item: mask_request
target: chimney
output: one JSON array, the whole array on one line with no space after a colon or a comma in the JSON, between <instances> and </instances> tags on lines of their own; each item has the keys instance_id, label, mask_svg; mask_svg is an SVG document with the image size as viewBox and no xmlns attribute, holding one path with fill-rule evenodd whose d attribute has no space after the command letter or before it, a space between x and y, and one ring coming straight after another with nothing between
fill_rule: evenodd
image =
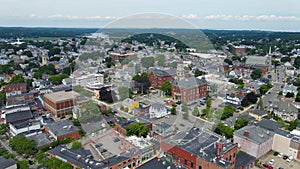
<instances>
[{"instance_id":1,"label":"chimney","mask_svg":"<svg viewBox=\"0 0 300 169\"><path fill-rule=\"evenodd\" d=\"M216 154L217 158L221 158L222 155L222 151L224 147L224 143L222 142L216 142L216 148L215 146L216 150Z\"/></svg>"},{"instance_id":2,"label":"chimney","mask_svg":"<svg viewBox=\"0 0 300 169\"><path fill-rule=\"evenodd\" d=\"M248 130L244 131L244 136L247 137L249 136L249 132L247 131Z\"/></svg>"}]
</instances>

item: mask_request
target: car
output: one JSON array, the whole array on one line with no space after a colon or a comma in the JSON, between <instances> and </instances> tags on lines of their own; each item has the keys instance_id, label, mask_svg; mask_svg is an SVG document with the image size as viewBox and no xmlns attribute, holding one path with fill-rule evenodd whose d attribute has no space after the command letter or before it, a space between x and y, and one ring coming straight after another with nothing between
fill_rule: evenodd
<instances>
[{"instance_id":1,"label":"car","mask_svg":"<svg viewBox=\"0 0 300 169\"><path fill-rule=\"evenodd\" d=\"M268 169L273 169L273 167L267 164L263 164L263 168L264 167Z\"/></svg>"},{"instance_id":2,"label":"car","mask_svg":"<svg viewBox=\"0 0 300 169\"><path fill-rule=\"evenodd\" d=\"M291 162L293 159L292 155L291 157L290 155L289 158L288 157L287 162Z\"/></svg>"},{"instance_id":3,"label":"car","mask_svg":"<svg viewBox=\"0 0 300 169\"><path fill-rule=\"evenodd\" d=\"M103 148L99 151L102 153L107 152L107 149Z\"/></svg>"},{"instance_id":4,"label":"car","mask_svg":"<svg viewBox=\"0 0 300 169\"><path fill-rule=\"evenodd\" d=\"M183 102L180 101L177 101L176 104L179 105Z\"/></svg>"},{"instance_id":5,"label":"car","mask_svg":"<svg viewBox=\"0 0 300 169\"><path fill-rule=\"evenodd\" d=\"M96 143L95 146L95 147L99 148L97 147L100 147L104 145L101 143Z\"/></svg>"},{"instance_id":6,"label":"car","mask_svg":"<svg viewBox=\"0 0 300 169\"><path fill-rule=\"evenodd\" d=\"M172 104L173 107L177 107L177 105L176 104Z\"/></svg>"},{"instance_id":7,"label":"car","mask_svg":"<svg viewBox=\"0 0 300 169\"><path fill-rule=\"evenodd\" d=\"M278 156L279 153L278 152L274 152L273 155L274 156Z\"/></svg>"},{"instance_id":8,"label":"car","mask_svg":"<svg viewBox=\"0 0 300 169\"><path fill-rule=\"evenodd\" d=\"M278 157L282 158L283 157L283 153L279 153L278 156Z\"/></svg>"},{"instance_id":9,"label":"car","mask_svg":"<svg viewBox=\"0 0 300 169\"><path fill-rule=\"evenodd\" d=\"M279 167L278 169L285 169L283 167Z\"/></svg>"},{"instance_id":10,"label":"car","mask_svg":"<svg viewBox=\"0 0 300 169\"><path fill-rule=\"evenodd\" d=\"M273 165L275 161L274 159L271 159L269 162L270 165Z\"/></svg>"},{"instance_id":11,"label":"car","mask_svg":"<svg viewBox=\"0 0 300 169\"><path fill-rule=\"evenodd\" d=\"M283 158L285 160L289 159L288 158L288 156L284 155Z\"/></svg>"}]
</instances>

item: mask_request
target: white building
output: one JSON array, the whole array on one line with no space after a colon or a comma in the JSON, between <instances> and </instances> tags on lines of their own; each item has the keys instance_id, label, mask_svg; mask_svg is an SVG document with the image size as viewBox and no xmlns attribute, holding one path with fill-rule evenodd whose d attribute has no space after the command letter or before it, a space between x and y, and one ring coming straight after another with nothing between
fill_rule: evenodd
<instances>
[{"instance_id":1,"label":"white building","mask_svg":"<svg viewBox=\"0 0 300 169\"><path fill-rule=\"evenodd\" d=\"M94 84L99 83L103 83L104 81L104 75L102 74L90 74L86 75L83 75L79 77L71 78L70 77L68 81L69 81L71 82L73 86L75 86L79 85L83 87L85 86ZM68 82L64 79L63 82L63 84L67 85Z\"/></svg>"},{"instance_id":2,"label":"white building","mask_svg":"<svg viewBox=\"0 0 300 169\"><path fill-rule=\"evenodd\" d=\"M159 118L164 117L170 114L170 110L169 112L166 107L162 104L157 103L153 103L150 108L149 110L150 118Z\"/></svg>"},{"instance_id":3,"label":"white building","mask_svg":"<svg viewBox=\"0 0 300 169\"><path fill-rule=\"evenodd\" d=\"M27 121L23 122L20 122L12 124L11 123L9 124L10 132L13 136L15 136L26 132L30 132L39 131L41 128L41 122L39 121Z\"/></svg>"}]
</instances>

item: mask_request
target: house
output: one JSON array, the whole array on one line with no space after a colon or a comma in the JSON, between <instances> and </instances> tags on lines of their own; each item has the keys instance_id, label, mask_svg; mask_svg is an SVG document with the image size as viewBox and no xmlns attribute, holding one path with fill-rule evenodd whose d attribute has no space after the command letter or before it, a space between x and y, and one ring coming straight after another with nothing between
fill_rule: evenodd
<instances>
[{"instance_id":1,"label":"house","mask_svg":"<svg viewBox=\"0 0 300 169\"><path fill-rule=\"evenodd\" d=\"M73 123L69 120L63 120L59 121L47 124L45 127L45 131L49 133L50 133L51 136L57 140L62 140L67 138L71 138L75 140L79 139L80 138L79 133L79 128L73 125Z\"/></svg>"},{"instance_id":2,"label":"house","mask_svg":"<svg viewBox=\"0 0 300 169\"><path fill-rule=\"evenodd\" d=\"M158 103L155 103L151 104L151 105L149 110L150 118L159 118L164 117L170 114L170 110L169 112L168 109L162 104Z\"/></svg>"},{"instance_id":3,"label":"house","mask_svg":"<svg viewBox=\"0 0 300 169\"><path fill-rule=\"evenodd\" d=\"M240 146L241 150L255 157L255 158L259 158L263 155L270 151L272 148L274 132L264 129L258 126L253 125L249 125L242 128L234 132L234 136L233 137L234 143L236 143Z\"/></svg>"},{"instance_id":4,"label":"house","mask_svg":"<svg viewBox=\"0 0 300 169\"><path fill-rule=\"evenodd\" d=\"M191 129L192 130L177 133L177 134L166 139L161 141L160 148L167 161L171 161L179 166L183 168L192 169L223 169L225 168L230 169L234 169L236 161L237 151L237 145L210 131L206 130L201 130L195 127Z\"/></svg>"},{"instance_id":5,"label":"house","mask_svg":"<svg viewBox=\"0 0 300 169\"><path fill-rule=\"evenodd\" d=\"M173 100L177 100L183 102L190 102L201 99L207 95L208 88L208 84L205 78L201 78L201 79L193 77L189 77L182 80L177 80L172 83L172 96Z\"/></svg>"},{"instance_id":6,"label":"house","mask_svg":"<svg viewBox=\"0 0 300 169\"><path fill-rule=\"evenodd\" d=\"M281 101L274 101L271 106L271 111L273 111L273 113L281 118L285 121L289 122L294 120L298 118L298 110L294 105L289 102Z\"/></svg>"},{"instance_id":7,"label":"house","mask_svg":"<svg viewBox=\"0 0 300 169\"><path fill-rule=\"evenodd\" d=\"M267 112L262 110L256 109L254 110L249 112L249 115L255 118L257 121L261 121L263 117L267 116Z\"/></svg>"},{"instance_id":8,"label":"house","mask_svg":"<svg viewBox=\"0 0 300 169\"><path fill-rule=\"evenodd\" d=\"M161 123L154 124L153 127L152 133L153 137L159 140L162 140L167 138L171 136L176 134L176 132L175 127L164 122L159 122Z\"/></svg>"},{"instance_id":9,"label":"house","mask_svg":"<svg viewBox=\"0 0 300 169\"><path fill-rule=\"evenodd\" d=\"M164 70L155 68L156 69L150 70L149 74L149 78L151 83L151 87L159 87L166 81L170 81L171 83L175 80L174 79L175 74L173 73L171 74Z\"/></svg>"},{"instance_id":10,"label":"house","mask_svg":"<svg viewBox=\"0 0 300 169\"><path fill-rule=\"evenodd\" d=\"M3 169L17 169L17 162L13 159L7 159L1 156L0 157L0 164L1 164L0 168Z\"/></svg>"},{"instance_id":11,"label":"house","mask_svg":"<svg viewBox=\"0 0 300 169\"><path fill-rule=\"evenodd\" d=\"M292 84L286 84L283 88L282 93L285 97L287 93L293 93L294 95L295 96L296 96L298 92L297 87Z\"/></svg>"},{"instance_id":12,"label":"house","mask_svg":"<svg viewBox=\"0 0 300 169\"><path fill-rule=\"evenodd\" d=\"M122 105L123 107L128 109L129 112L132 112L133 108L139 108L139 103L138 102L133 100L134 99L127 98L126 99L122 101Z\"/></svg>"},{"instance_id":13,"label":"house","mask_svg":"<svg viewBox=\"0 0 300 169\"><path fill-rule=\"evenodd\" d=\"M256 159L255 157L248 154L242 151L240 151L237 153L236 162L235 169L249 169L255 166Z\"/></svg>"},{"instance_id":14,"label":"house","mask_svg":"<svg viewBox=\"0 0 300 169\"><path fill-rule=\"evenodd\" d=\"M241 107L242 100L243 100L245 96L243 95L236 94L234 93L230 93L232 94L227 94L225 97L225 104L228 104L226 105L230 104L234 107L237 108Z\"/></svg>"},{"instance_id":15,"label":"house","mask_svg":"<svg viewBox=\"0 0 300 169\"><path fill-rule=\"evenodd\" d=\"M49 113L56 117L64 117L68 112L72 112L73 107L76 103L76 99L80 96L77 92L71 91L68 92L64 91L58 91L60 92L49 93L44 95L44 103L45 107Z\"/></svg>"}]
</instances>

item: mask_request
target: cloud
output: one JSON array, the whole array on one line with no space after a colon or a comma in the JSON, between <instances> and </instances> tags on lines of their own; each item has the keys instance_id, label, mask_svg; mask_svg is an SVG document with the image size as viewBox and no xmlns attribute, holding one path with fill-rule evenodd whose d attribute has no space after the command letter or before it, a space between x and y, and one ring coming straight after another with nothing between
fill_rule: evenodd
<instances>
[{"instance_id":1,"label":"cloud","mask_svg":"<svg viewBox=\"0 0 300 169\"><path fill-rule=\"evenodd\" d=\"M187 19L199 19L200 17L198 15L194 14L190 14L186 15L183 15L182 18Z\"/></svg>"},{"instance_id":2,"label":"cloud","mask_svg":"<svg viewBox=\"0 0 300 169\"><path fill-rule=\"evenodd\" d=\"M54 15L51 15L46 18L53 19L61 19L76 20L110 20L117 19L120 17L112 16L81 16L67 15L63 15L58 14Z\"/></svg>"},{"instance_id":3,"label":"cloud","mask_svg":"<svg viewBox=\"0 0 300 169\"><path fill-rule=\"evenodd\" d=\"M261 15L257 16L243 15L242 16L236 15L238 16L230 15L209 15L207 16L206 16L202 19L209 20L216 20L233 21L248 21L252 20L257 21L300 21L300 18L295 16L286 16L268 15Z\"/></svg>"}]
</instances>

